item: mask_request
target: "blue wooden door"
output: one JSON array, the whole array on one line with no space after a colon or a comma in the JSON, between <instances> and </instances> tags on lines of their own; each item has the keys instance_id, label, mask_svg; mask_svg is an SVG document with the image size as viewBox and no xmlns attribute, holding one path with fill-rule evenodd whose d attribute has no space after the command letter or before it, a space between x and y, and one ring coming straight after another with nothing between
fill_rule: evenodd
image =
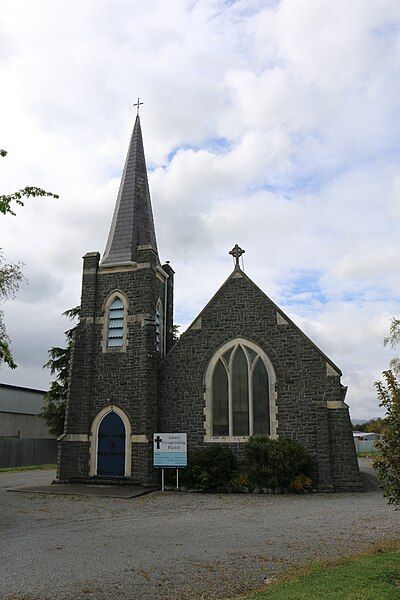
<instances>
[{"instance_id":1,"label":"blue wooden door","mask_svg":"<svg viewBox=\"0 0 400 600\"><path fill-rule=\"evenodd\" d=\"M123 477L125 474L125 427L121 418L114 412L110 412L102 420L99 428L98 437L98 450L97 475L104 477Z\"/></svg>"}]
</instances>

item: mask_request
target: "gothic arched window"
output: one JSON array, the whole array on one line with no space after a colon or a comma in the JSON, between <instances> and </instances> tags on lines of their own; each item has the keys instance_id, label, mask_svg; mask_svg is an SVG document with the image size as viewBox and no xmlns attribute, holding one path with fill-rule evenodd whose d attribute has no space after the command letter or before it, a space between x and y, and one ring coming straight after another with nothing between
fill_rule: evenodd
<instances>
[{"instance_id":1,"label":"gothic arched window","mask_svg":"<svg viewBox=\"0 0 400 600\"><path fill-rule=\"evenodd\" d=\"M263 351L253 344L244 340L236 340L218 351L211 361L207 378L208 382L208 390L207 395L210 406L208 430L211 437L244 437L255 434L271 434L270 385L270 380L267 369L268 361Z\"/></svg>"},{"instance_id":2,"label":"gothic arched window","mask_svg":"<svg viewBox=\"0 0 400 600\"><path fill-rule=\"evenodd\" d=\"M109 307L108 324L107 347L111 348L122 347L123 345L125 309L122 300L117 295Z\"/></svg>"}]
</instances>

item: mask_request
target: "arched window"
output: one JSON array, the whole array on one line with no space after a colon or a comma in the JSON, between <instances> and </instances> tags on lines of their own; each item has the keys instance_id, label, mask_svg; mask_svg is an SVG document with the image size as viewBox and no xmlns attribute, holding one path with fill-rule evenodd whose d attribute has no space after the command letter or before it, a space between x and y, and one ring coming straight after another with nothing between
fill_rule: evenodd
<instances>
[{"instance_id":1,"label":"arched window","mask_svg":"<svg viewBox=\"0 0 400 600\"><path fill-rule=\"evenodd\" d=\"M263 351L254 344L245 340L236 340L226 345L215 354L211 361L206 375L207 395L207 421L206 426L209 436L213 437L240 438L255 434L264 434L269 435L276 432L271 430L271 383L275 385L275 377L272 365Z\"/></svg>"},{"instance_id":2,"label":"arched window","mask_svg":"<svg viewBox=\"0 0 400 600\"><path fill-rule=\"evenodd\" d=\"M157 301L155 318L156 326L156 349L163 357L164 351L164 330L163 311L163 307L160 299Z\"/></svg>"},{"instance_id":3,"label":"arched window","mask_svg":"<svg viewBox=\"0 0 400 600\"><path fill-rule=\"evenodd\" d=\"M108 320L108 326L107 347L112 348L119 347L123 346L124 322L124 318L125 314L124 305L121 299L117 296L112 302L109 309Z\"/></svg>"}]
</instances>

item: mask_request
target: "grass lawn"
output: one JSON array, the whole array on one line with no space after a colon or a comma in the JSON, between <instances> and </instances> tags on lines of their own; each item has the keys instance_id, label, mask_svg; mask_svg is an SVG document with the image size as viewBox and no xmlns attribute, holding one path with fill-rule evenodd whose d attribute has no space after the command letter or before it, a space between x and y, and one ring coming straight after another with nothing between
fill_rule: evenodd
<instances>
[{"instance_id":1,"label":"grass lawn","mask_svg":"<svg viewBox=\"0 0 400 600\"><path fill-rule=\"evenodd\" d=\"M246 600L331 600L391 600L400 599L400 549L393 548L378 551L351 559L346 560L334 566L330 565L314 565L301 574L290 575L287 579L272 585L265 591L246 596Z\"/></svg>"},{"instance_id":2,"label":"grass lawn","mask_svg":"<svg viewBox=\"0 0 400 600\"><path fill-rule=\"evenodd\" d=\"M375 450L373 450L369 451L357 452L357 457L363 457L372 458L372 459L378 456L379 454L379 452Z\"/></svg>"},{"instance_id":3,"label":"grass lawn","mask_svg":"<svg viewBox=\"0 0 400 600\"><path fill-rule=\"evenodd\" d=\"M44 469L56 469L57 465L55 464L45 464L41 465L33 465L14 467L0 467L0 473L10 473L15 472L28 471Z\"/></svg>"}]
</instances>

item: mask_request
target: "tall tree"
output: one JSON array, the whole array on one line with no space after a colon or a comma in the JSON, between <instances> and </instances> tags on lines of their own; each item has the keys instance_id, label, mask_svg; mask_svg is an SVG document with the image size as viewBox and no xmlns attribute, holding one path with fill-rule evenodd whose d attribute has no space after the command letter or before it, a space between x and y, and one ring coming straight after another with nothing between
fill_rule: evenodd
<instances>
[{"instance_id":1,"label":"tall tree","mask_svg":"<svg viewBox=\"0 0 400 600\"><path fill-rule=\"evenodd\" d=\"M66 340L66 348L53 347L48 351L49 359L43 368L49 368L52 375L56 375L55 379L51 383L48 391L45 397L45 402L41 412L41 416L46 421L49 431L52 435L58 436L63 433L69 376L69 367L74 333L76 325L65 332ZM66 311L62 314L73 320L79 315L80 306Z\"/></svg>"},{"instance_id":2,"label":"tall tree","mask_svg":"<svg viewBox=\"0 0 400 600\"><path fill-rule=\"evenodd\" d=\"M6 300L14 297L23 278L21 267L22 267L22 262L12 263L6 263L1 248L0 251L0 304L4 303ZM9 214L15 216L15 212L12 208L13 203L22 206L24 205L23 198L42 196L50 196L57 199L59 196L50 192L47 192L41 188L29 186L11 194L0 195L0 214L6 215ZM10 347L10 340L7 334L4 319L4 313L0 308L0 367L3 362L13 369L17 367L13 359ZM8 154L4 149L0 149L0 157L4 157Z\"/></svg>"},{"instance_id":3,"label":"tall tree","mask_svg":"<svg viewBox=\"0 0 400 600\"><path fill-rule=\"evenodd\" d=\"M353 425L353 431L366 432L383 434L385 430L386 425L385 424L385 419L378 417L379 418L372 419L359 423Z\"/></svg>"},{"instance_id":4,"label":"tall tree","mask_svg":"<svg viewBox=\"0 0 400 600\"><path fill-rule=\"evenodd\" d=\"M393 317L391 321L389 336L384 338L384 345L393 348L393 349L398 348L400 349L400 319ZM400 376L400 357L395 357L390 360L389 366L391 370L397 375L395 376Z\"/></svg>"},{"instance_id":5,"label":"tall tree","mask_svg":"<svg viewBox=\"0 0 400 600\"><path fill-rule=\"evenodd\" d=\"M0 248L0 303L4 303L6 300L14 297L20 282L23 278L21 267L21 263L7 263L5 262L2 250ZM4 319L4 312L0 308L0 367L2 362L6 364L12 369L17 368L12 356L9 344L9 338L7 334Z\"/></svg>"},{"instance_id":6,"label":"tall tree","mask_svg":"<svg viewBox=\"0 0 400 600\"><path fill-rule=\"evenodd\" d=\"M383 440L376 443L379 455L374 462L374 466L377 471L383 493L388 500L389 504L393 504L397 507L400 507L400 384L391 370L382 372L386 383L378 382L375 384L380 402L380 406L386 409L385 424L385 430Z\"/></svg>"}]
</instances>

